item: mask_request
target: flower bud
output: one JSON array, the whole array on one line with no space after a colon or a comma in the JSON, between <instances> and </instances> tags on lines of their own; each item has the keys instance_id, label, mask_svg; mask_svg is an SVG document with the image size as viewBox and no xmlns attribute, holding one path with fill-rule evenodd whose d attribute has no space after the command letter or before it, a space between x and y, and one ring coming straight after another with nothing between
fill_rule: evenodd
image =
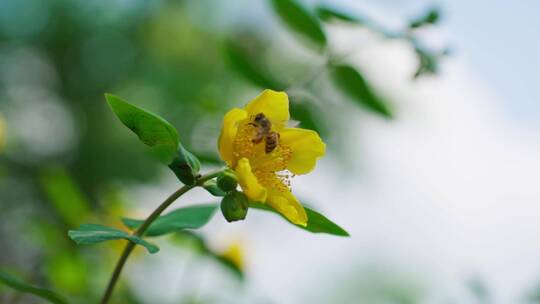
<instances>
[{"instance_id":1,"label":"flower bud","mask_svg":"<svg viewBox=\"0 0 540 304\"><path fill-rule=\"evenodd\" d=\"M169 165L169 167L175 174L181 182L187 185L194 185L199 175L200 165L200 161L190 152L183 147L181 143L179 143L177 155L172 161Z\"/></svg>"},{"instance_id":2,"label":"flower bud","mask_svg":"<svg viewBox=\"0 0 540 304\"><path fill-rule=\"evenodd\" d=\"M238 221L239 220L243 220L246 216L248 211L249 203L247 197L241 192L235 191L231 191L222 199L221 204L221 209L224 216L228 222Z\"/></svg>"},{"instance_id":3,"label":"flower bud","mask_svg":"<svg viewBox=\"0 0 540 304\"><path fill-rule=\"evenodd\" d=\"M236 190L238 184L236 175L235 175L233 171L229 170L227 170L223 172L217 177L217 186L222 190L226 192Z\"/></svg>"}]
</instances>

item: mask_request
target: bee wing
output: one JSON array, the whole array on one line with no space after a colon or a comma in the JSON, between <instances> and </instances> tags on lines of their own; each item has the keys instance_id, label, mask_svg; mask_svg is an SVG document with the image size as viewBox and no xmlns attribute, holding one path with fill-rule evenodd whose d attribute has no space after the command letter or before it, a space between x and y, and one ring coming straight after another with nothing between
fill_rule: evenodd
<instances>
[{"instance_id":1,"label":"bee wing","mask_svg":"<svg viewBox=\"0 0 540 304\"><path fill-rule=\"evenodd\" d=\"M271 123L274 125L279 125L291 128L299 126L301 122L297 120L292 120L292 119L290 120L284 120L280 121L276 120L271 120Z\"/></svg>"},{"instance_id":2,"label":"bee wing","mask_svg":"<svg viewBox=\"0 0 540 304\"><path fill-rule=\"evenodd\" d=\"M290 128L298 127L300 125L300 121L296 120L289 120L288 122L287 120L286 126Z\"/></svg>"}]
</instances>

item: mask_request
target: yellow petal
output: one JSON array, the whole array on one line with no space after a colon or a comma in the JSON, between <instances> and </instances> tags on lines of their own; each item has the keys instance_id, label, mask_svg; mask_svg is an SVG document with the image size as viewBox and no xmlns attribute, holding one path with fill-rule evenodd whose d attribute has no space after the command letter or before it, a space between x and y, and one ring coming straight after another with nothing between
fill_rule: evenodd
<instances>
[{"instance_id":1,"label":"yellow petal","mask_svg":"<svg viewBox=\"0 0 540 304\"><path fill-rule=\"evenodd\" d=\"M233 166L235 157L234 156L233 144L235 137L237 133L238 127L239 122L247 118L247 112L241 109L235 108L226 113L224 117L223 122L221 133L218 141L218 145L221 158L230 166Z\"/></svg>"},{"instance_id":2,"label":"yellow petal","mask_svg":"<svg viewBox=\"0 0 540 304\"><path fill-rule=\"evenodd\" d=\"M319 136L317 132L310 130L295 128L285 128L280 133L280 143L285 146L288 146L292 151L291 159L288 161L287 168L290 171L295 174L305 174L313 170L316 164L316 161L321 157L325 155L326 146Z\"/></svg>"},{"instance_id":3,"label":"yellow petal","mask_svg":"<svg viewBox=\"0 0 540 304\"><path fill-rule=\"evenodd\" d=\"M308 220L307 215L303 207L296 198L289 190L282 192L276 191L272 191L269 195L267 199L267 204L273 208L284 216L290 221L295 224L303 226L307 226L307 222Z\"/></svg>"},{"instance_id":4,"label":"yellow petal","mask_svg":"<svg viewBox=\"0 0 540 304\"><path fill-rule=\"evenodd\" d=\"M245 109L248 113L249 116L254 116L260 113L264 113L264 115L270 119L274 124L283 124L290 119L289 112L289 102L287 94L284 92L278 92L271 90L267 89L262 92L259 96L246 105Z\"/></svg>"},{"instance_id":5,"label":"yellow petal","mask_svg":"<svg viewBox=\"0 0 540 304\"><path fill-rule=\"evenodd\" d=\"M238 179L238 182L242 189L245 194L250 200L258 202L264 202L267 197L267 191L258 181L256 177L253 173L249 160L247 158L243 158L239 160L235 170L236 175Z\"/></svg>"}]
</instances>

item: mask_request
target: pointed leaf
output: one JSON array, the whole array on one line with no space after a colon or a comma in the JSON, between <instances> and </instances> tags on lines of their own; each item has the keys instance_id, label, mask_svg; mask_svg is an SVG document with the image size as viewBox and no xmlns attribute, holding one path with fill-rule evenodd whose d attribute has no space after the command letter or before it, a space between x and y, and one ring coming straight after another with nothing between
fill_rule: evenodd
<instances>
[{"instance_id":1,"label":"pointed leaf","mask_svg":"<svg viewBox=\"0 0 540 304\"><path fill-rule=\"evenodd\" d=\"M358 24L362 24L363 23L362 19L359 18L337 10L329 7L323 6L319 6L316 10L317 16L322 20L326 22L336 20L338 20L346 22Z\"/></svg>"},{"instance_id":2,"label":"pointed leaf","mask_svg":"<svg viewBox=\"0 0 540 304\"><path fill-rule=\"evenodd\" d=\"M29 293L46 300L52 303L59 304L68 304L67 300L62 296L51 290L31 285L16 278L4 272L0 272L0 282L20 292L25 293Z\"/></svg>"},{"instance_id":3,"label":"pointed leaf","mask_svg":"<svg viewBox=\"0 0 540 304\"><path fill-rule=\"evenodd\" d=\"M158 236L186 229L197 229L205 225L211 218L216 211L217 205L200 205L196 206L193 206L177 209L165 215L161 216L152 223L144 235L149 237ZM129 229L135 229L141 225L144 221L135 219L123 218L122 221Z\"/></svg>"},{"instance_id":4,"label":"pointed leaf","mask_svg":"<svg viewBox=\"0 0 540 304\"><path fill-rule=\"evenodd\" d=\"M71 226L80 225L89 214L90 210L90 203L72 174L65 168L60 166L51 166L49 167L45 167L40 173L40 183L44 193L60 217Z\"/></svg>"},{"instance_id":5,"label":"pointed leaf","mask_svg":"<svg viewBox=\"0 0 540 304\"><path fill-rule=\"evenodd\" d=\"M230 40L226 42L224 50L226 57L232 68L237 72L255 85L262 88L267 88L279 91L284 89L286 86L276 79L275 79L261 66L260 59L254 54L241 45L240 41L234 40Z\"/></svg>"},{"instance_id":6,"label":"pointed leaf","mask_svg":"<svg viewBox=\"0 0 540 304\"><path fill-rule=\"evenodd\" d=\"M339 236L350 236L348 232L318 212L314 210L304 206L308 219L307 226L294 225L305 230L309 231L313 233L325 233L334 235ZM282 215L273 209L266 205L261 203L251 202L249 207L253 208L268 211L275 213L279 215L286 220Z\"/></svg>"},{"instance_id":7,"label":"pointed leaf","mask_svg":"<svg viewBox=\"0 0 540 304\"><path fill-rule=\"evenodd\" d=\"M435 74L438 72L438 59L436 54L431 53L424 49L420 47L416 47L415 50L419 62L418 67L414 75L414 79L424 75Z\"/></svg>"},{"instance_id":8,"label":"pointed leaf","mask_svg":"<svg viewBox=\"0 0 540 304\"><path fill-rule=\"evenodd\" d=\"M318 20L309 12L294 0L271 0L274 9L283 22L291 29L307 38L312 42L313 42L321 48L325 48L327 41L326 36Z\"/></svg>"},{"instance_id":9,"label":"pointed leaf","mask_svg":"<svg viewBox=\"0 0 540 304\"><path fill-rule=\"evenodd\" d=\"M350 97L360 105L387 118L392 118L392 113L388 107L372 90L362 75L354 68L348 65L336 65L331 67L332 78L336 86L341 89L341 91Z\"/></svg>"},{"instance_id":10,"label":"pointed leaf","mask_svg":"<svg viewBox=\"0 0 540 304\"><path fill-rule=\"evenodd\" d=\"M320 108L316 101L307 96L296 95L293 93L289 95L290 104L289 102L289 108L291 115L292 119L299 122L301 128L313 130L320 134L323 138L328 135L328 129L327 122L325 119L324 111Z\"/></svg>"},{"instance_id":11,"label":"pointed leaf","mask_svg":"<svg viewBox=\"0 0 540 304\"><path fill-rule=\"evenodd\" d=\"M413 29L421 27L425 25L432 24L436 24L440 19L440 12L438 8L431 8L425 13L421 16L411 21L409 25L410 28Z\"/></svg>"},{"instance_id":12,"label":"pointed leaf","mask_svg":"<svg viewBox=\"0 0 540 304\"><path fill-rule=\"evenodd\" d=\"M146 241L139 237L117 229L101 225L93 224L83 224L76 230L69 230L68 233L69 237L78 244L94 244L106 241L124 239L145 247L149 253L155 253L159 251L159 247Z\"/></svg>"},{"instance_id":13,"label":"pointed leaf","mask_svg":"<svg viewBox=\"0 0 540 304\"><path fill-rule=\"evenodd\" d=\"M178 146L179 138L176 129L168 122L157 115L142 109L127 102L119 97L109 94L105 94L106 99L111 108L123 124L134 132L144 144L150 147L152 152L164 163L169 164L176 155Z\"/></svg>"}]
</instances>

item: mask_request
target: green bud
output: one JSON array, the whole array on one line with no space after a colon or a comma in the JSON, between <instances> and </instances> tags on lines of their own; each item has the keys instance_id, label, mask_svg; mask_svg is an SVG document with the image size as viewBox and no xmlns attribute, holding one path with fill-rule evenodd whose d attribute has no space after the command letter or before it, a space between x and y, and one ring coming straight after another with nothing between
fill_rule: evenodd
<instances>
[{"instance_id":1,"label":"green bud","mask_svg":"<svg viewBox=\"0 0 540 304\"><path fill-rule=\"evenodd\" d=\"M235 174L232 170L227 170L223 172L217 177L217 186L224 191L227 192L231 191L236 190L238 184L236 175Z\"/></svg>"},{"instance_id":2,"label":"green bud","mask_svg":"<svg viewBox=\"0 0 540 304\"><path fill-rule=\"evenodd\" d=\"M177 155L169 165L169 167L175 174L181 182L187 185L193 185L196 181L199 174L200 166L200 162L193 154L183 147L181 143L179 143L178 151Z\"/></svg>"},{"instance_id":3,"label":"green bud","mask_svg":"<svg viewBox=\"0 0 540 304\"><path fill-rule=\"evenodd\" d=\"M243 220L246 216L248 211L249 203L247 197L241 192L235 191L231 191L222 199L221 204L221 209L224 216L228 222L238 221L239 220Z\"/></svg>"}]
</instances>

